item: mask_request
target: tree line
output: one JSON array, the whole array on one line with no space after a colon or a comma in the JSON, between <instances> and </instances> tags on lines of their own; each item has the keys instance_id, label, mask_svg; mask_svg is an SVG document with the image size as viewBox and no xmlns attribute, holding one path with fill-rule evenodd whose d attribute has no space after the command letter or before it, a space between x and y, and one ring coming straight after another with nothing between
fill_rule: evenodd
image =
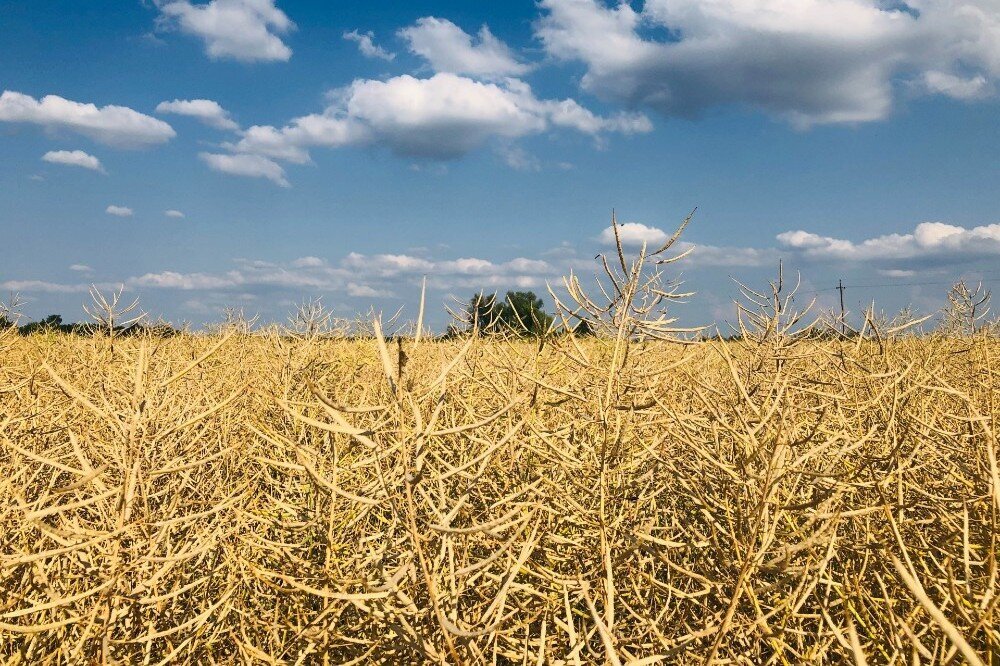
<instances>
[{"instance_id":1,"label":"tree line","mask_svg":"<svg viewBox=\"0 0 1000 666\"><path fill-rule=\"evenodd\" d=\"M553 324L554 316L545 311L544 301L532 291L508 291L502 299L497 294L480 291L469 299L464 312L464 322L448 326L445 337L454 337L475 332L480 335L512 335L522 337L535 337L544 335ZM88 335L107 327L100 324L84 322L66 323L61 315L53 314L36 321L19 326L0 311L0 330L14 328L23 335L46 332L56 332L81 335ZM150 324L136 322L129 325L115 328L118 333L126 334L144 331L166 336L181 332L162 322ZM589 334L589 327L584 323L576 328L576 334Z\"/></svg>"},{"instance_id":2,"label":"tree line","mask_svg":"<svg viewBox=\"0 0 1000 666\"><path fill-rule=\"evenodd\" d=\"M40 320L21 325L18 325L6 315L0 314L0 330L15 328L20 335L29 335L37 333L54 332L78 335L92 335L98 332L106 331L107 327L99 323L87 322L81 322L65 323L62 316L57 314L48 315ZM117 335L133 335L141 332L165 337L178 334L179 330L165 323L159 322L154 324L136 323L125 326L114 326Z\"/></svg>"}]
</instances>

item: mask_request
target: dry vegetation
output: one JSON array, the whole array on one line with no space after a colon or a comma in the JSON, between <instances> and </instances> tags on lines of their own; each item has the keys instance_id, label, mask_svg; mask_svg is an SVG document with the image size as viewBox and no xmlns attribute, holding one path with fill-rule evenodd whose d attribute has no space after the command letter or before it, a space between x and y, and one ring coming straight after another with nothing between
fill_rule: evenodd
<instances>
[{"instance_id":1,"label":"dry vegetation","mask_svg":"<svg viewBox=\"0 0 1000 666\"><path fill-rule=\"evenodd\" d=\"M677 663L996 663L1000 649L998 618L998 341L992 336L914 336L888 329L846 340L803 336L779 289L748 304L744 339L683 345L655 339L670 323L650 318L642 268L621 260L608 309L590 308L570 278L578 313L606 322L612 334L583 339L553 335L537 342L471 337L447 341L415 338L347 340L248 332L235 325L217 334L119 338L37 334L27 337L0 334L0 660L9 663Z\"/></svg>"}]
</instances>

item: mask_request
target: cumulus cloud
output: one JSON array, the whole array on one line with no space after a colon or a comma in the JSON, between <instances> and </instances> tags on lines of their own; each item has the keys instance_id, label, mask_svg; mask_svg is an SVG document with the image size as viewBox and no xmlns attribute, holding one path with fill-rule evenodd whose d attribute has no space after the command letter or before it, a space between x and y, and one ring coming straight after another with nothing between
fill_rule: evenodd
<instances>
[{"instance_id":1,"label":"cumulus cloud","mask_svg":"<svg viewBox=\"0 0 1000 666\"><path fill-rule=\"evenodd\" d=\"M938 222L919 223L910 233L894 233L856 241L817 234L806 230L792 230L776 235L777 246L755 248L711 245L680 241L673 248L678 253L692 250L685 262L690 267L720 266L755 267L775 265L780 259L796 258L802 260L869 264L881 274L890 277L907 277L932 266L959 265L979 260L1000 257L1000 223L969 228ZM645 242L652 249L669 237L662 229L633 222L619 225L623 246L637 247ZM603 230L598 239L605 245L614 245L614 233L610 227Z\"/></svg>"},{"instance_id":2,"label":"cumulus cloud","mask_svg":"<svg viewBox=\"0 0 1000 666\"><path fill-rule=\"evenodd\" d=\"M649 246L662 245L668 238L667 234L660 229L635 222L627 222L618 225L619 229L619 237L623 246L640 246L645 243ZM599 237L601 242L607 245L615 245L615 236L613 228L609 226L603 230Z\"/></svg>"},{"instance_id":3,"label":"cumulus cloud","mask_svg":"<svg viewBox=\"0 0 1000 666\"><path fill-rule=\"evenodd\" d=\"M335 262L308 255L287 263L240 259L234 269L217 272L181 272L169 270L149 273L127 279L125 283L131 287L185 291L248 293L272 290L298 292L331 292L356 298L375 298L390 297L402 284L416 287L425 276L432 287L439 289L471 289L486 288L543 287L547 279L552 281L568 271L567 266L537 259L520 257L501 262L475 257L462 257L454 259L436 259L408 254L363 254L352 252Z\"/></svg>"},{"instance_id":4,"label":"cumulus cloud","mask_svg":"<svg viewBox=\"0 0 1000 666\"><path fill-rule=\"evenodd\" d=\"M374 34L371 30L365 33L361 33L357 30L346 32L343 33L343 39L356 43L361 54L368 58L389 61L395 60L395 54L374 43Z\"/></svg>"},{"instance_id":5,"label":"cumulus cloud","mask_svg":"<svg viewBox=\"0 0 1000 666\"><path fill-rule=\"evenodd\" d=\"M722 246L679 241L673 247L673 252L678 255L687 252L686 265L694 267L724 266L735 267L758 267L777 262L781 254L774 248L757 248ZM645 243L650 251L658 249L669 237L668 233L659 228L635 222L619 223L619 236L624 247L635 248ZM597 239L606 246L615 246L614 230L609 226L602 231Z\"/></svg>"},{"instance_id":6,"label":"cumulus cloud","mask_svg":"<svg viewBox=\"0 0 1000 666\"><path fill-rule=\"evenodd\" d=\"M63 294L82 293L87 293L90 287L90 284L63 284L40 280L9 280L0 283L0 287L4 290L16 293L59 293ZM102 289L107 287L114 288L118 285L96 285Z\"/></svg>"},{"instance_id":7,"label":"cumulus cloud","mask_svg":"<svg viewBox=\"0 0 1000 666\"><path fill-rule=\"evenodd\" d=\"M253 126L244 131L241 140L235 144L225 144L226 148L236 152L260 155L273 159L299 164L311 162L308 149L314 147L323 147L332 148L361 143L367 140L369 133L366 127L354 119L337 115L336 109L330 108L325 114L312 114L295 119L287 125L279 129L272 126Z\"/></svg>"},{"instance_id":8,"label":"cumulus cloud","mask_svg":"<svg viewBox=\"0 0 1000 666\"><path fill-rule=\"evenodd\" d=\"M118 217L131 217L134 213L133 209L124 206L110 205L106 209L106 213Z\"/></svg>"},{"instance_id":9,"label":"cumulus cloud","mask_svg":"<svg viewBox=\"0 0 1000 666\"><path fill-rule=\"evenodd\" d=\"M721 246L680 241L673 247L677 254L692 250L686 262L692 267L707 266L757 267L773 265L782 258L797 258L803 260L871 264L880 274L891 277L906 277L931 266L957 265L978 260L1000 257L1000 223L967 228L940 222L922 222L909 233L894 233L856 241L817 234L806 230L791 230L776 235L777 245L761 248ZM618 225L623 245L634 248L644 243L654 249L669 237L666 231L634 221ZM597 240L608 246L614 246L614 231L609 227L603 230Z\"/></svg>"},{"instance_id":10,"label":"cumulus cloud","mask_svg":"<svg viewBox=\"0 0 1000 666\"><path fill-rule=\"evenodd\" d=\"M358 284L352 282L347 284L346 289L349 296L357 298L377 298L392 297L392 292L385 290L379 290L368 285Z\"/></svg>"},{"instance_id":11,"label":"cumulus cloud","mask_svg":"<svg viewBox=\"0 0 1000 666\"><path fill-rule=\"evenodd\" d=\"M678 254L691 251L684 260L686 266L697 267L734 267L749 268L765 266L776 266L781 257L781 253L775 248L766 247L762 248L722 246L707 244L691 243L682 241L673 246L673 251Z\"/></svg>"},{"instance_id":12,"label":"cumulus cloud","mask_svg":"<svg viewBox=\"0 0 1000 666\"><path fill-rule=\"evenodd\" d=\"M233 155L202 152L198 156L213 170L232 175L260 178L265 178L282 187L290 187L290 183L286 180L283 168L275 162L261 155L245 154L237 154Z\"/></svg>"},{"instance_id":13,"label":"cumulus cloud","mask_svg":"<svg viewBox=\"0 0 1000 666\"><path fill-rule=\"evenodd\" d=\"M383 81L357 81L348 90L343 106L346 115L367 126L377 140L401 155L447 159L461 156L493 137L514 138L542 132L552 127L562 127L593 135L604 132L635 133L651 131L651 123L640 114L618 114L608 117L597 116L573 100L545 100L537 98L527 83L510 78L501 83L482 82L450 73L439 73L429 78L421 79L406 75Z\"/></svg>"},{"instance_id":14,"label":"cumulus cloud","mask_svg":"<svg viewBox=\"0 0 1000 666\"><path fill-rule=\"evenodd\" d=\"M896 81L915 75L923 78L926 89L964 99L976 97L1000 74L1000 28L995 0L911 0L907 3L866 0L648 0L638 9L625 2L609 8L602 0L540 0L545 15L536 23L536 34L552 57L584 63L583 87L604 98L632 106L653 108L667 115L695 116L712 107L734 104L749 105L804 126L820 123L863 122L885 118L892 110ZM665 32L667 36L657 40L647 35Z\"/></svg>"},{"instance_id":15,"label":"cumulus cloud","mask_svg":"<svg viewBox=\"0 0 1000 666\"><path fill-rule=\"evenodd\" d=\"M380 254L368 256L352 251L341 263L347 269L367 272L382 277L390 277L405 273L426 273L432 269L433 263L426 259L402 254Z\"/></svg>"},{"instance_id":16,"label":"cumulus cloud","mask_svg":"<svg viewBox=\"0 0 1000 666\"><path fill-rule=\"evenodd\" d=\"M325 262L320 258L312 256L306 256L295 260L292 262L292 266L298 268L312 268L324 266Z\"/></svg>"},{"instance_id":17,"label":"cumulus cloud","mask_svg":"<svg viewBox=\"0 0 1000 666\"><path fill-rule=\"evenodd\" d=\"M434 71L488 78L515 76L520 76L530 71L530 66L518 61L507 45L493 35L487 26L482 26L476 40L449 20L432 17L423 17L412 26L400 30L399 35L408 42L411 51L425 59Z\"/></svg>"},{"instance_id":18,"label":"cumulus cloud","mask_svg":"<svg viewBox=\"0 0 1000 666\"><path fill-rule=\"evenodd\" d=\"M129 284L139 287L146 287L183 290L208 290L229 288L241 284L237 274L223 275L213 275L202 273L189 273L185 274L172 271L165 271L158 273L149 273L130 279Z\"/></svg>"},{"instance_id":19,"label":"cumulus cloud","mask_svg":"<svg viewBox=\"0 0 1000 666\"><path fill-rule=\"evenodd\" d=\"M211 0L204 4L195 4L187 0L154 0L161 13L159 24L161 28L177 28L182 32L196 36L204 41L207 53L211 58L220 59L228 58L246 62L261 61L289 61L293 51L278 37L294 29L294 23L283 11L276 7L274 0Z\"/></svg>"},{"instance_id":20,"label":"cumulus cloud","mask_svg":"<svg viewBox=\"0 0 1000 666\"><path fill-rule=\"evenodd\" d=\"M68 267L72 271L82 273L90 273L94 271L90 266L83 264L73 264Z\"/></svg>"},{"instance_id":21,"label":"cumulus cloud","mask_svg":"<svg viewBox=\"0 0 1000 666\"><path fill-rule=\"evenodd\" d=\"M1000 223L967 228L939 222L924 222L917 225L910 233L885 235L863 240L859 242L820 235L802 230L787 231L778 235L777 239L783 247L796 251L809 258L815 259L866 262L881 261L898 261L953 262L1000 256Z\"/></svg>"},{"instance_id":22,"label":"cumulus cloud","mask_svg":"<svg viewBox=\"0 0 1000 666\"><path fill-rule=\"evenodd\" d=\"M406 75L384 81L370 80L355 82L350 88L345 105L346 113L371 128L375 136L397 154L414 157L453 158L466 154L494 136L513 138L543 131L547 123L547 118L534 107L534 98L525 96L523 92L442 72L425 80Z\"/></svg>"},{"instance_id":23,"label":"cumulus cloud","mask_svg":"<svg viewBox=\"0 0 1000 666\"><path fill-rule=\"evenodd\" d=\"M166 142L177 134L167 123L127 107L111 105L100 107L93 104L76 102L54 95L48 95L38 100L28 95L12 91L4 91L0 96L0 121L29 123L39 125L49 130L70 130L104 144L124 148L143 147Z\"/></svg>"},{"instance_id":24,"label":"cumulus cloud","mask_svg":"<svg viewBox=\"0 0 1000 666\"><path fill-rule=\"evenodd\" d=\"M176 99L172 101L164 101L157 105L156 112L163 114L173 114L194 117L210 127L222 130L236 130L240 126L232 120L229 113L215 101L206 99L184 100Z\"/></svg>"},{"instance_id":25,"label":"cumulus cloud","mask_svg":"<svg viewBox=\"0 0 1000 666\"><path fill-rule=\"evenodd\" d=\"M181 219L185 217L184 213L178 210L173 209L165 210L165 216L170 218Z\"/></svg>"},{"instance_id":26,"label":"cumulus cloud","mask_svg":"<svg viewBox=\"0 0 1000 666\"><path fill-rule=\"evenodd\" d=\"M312 114L295 119L284 127L254 126L244 131L240 141L224 146L231 151L299 164L310 162L310 149L316 147L334 148L353 145L380 145L401 156L445 160L458 158L494 139L509 141L555 128L567 128L595 137L608 132L631 134L651 131L651 122L642 114L620 113L605 117L594 114L573 100L546 100L537 98L528 84L515 78L499 82L486 82L448 73L438 73L426 79L403 75L384 80L358 80L333 94L332 104L320 114Z\"/></svg>"},{"instance_id":27,"label":"cumulus cloud","mask_svg":"<svg viewBox=\"0 0 1000 666\"><path fill-rule=\"evenodd\" d=\"M46 162L84 168L102 173L106 173L99 159L81 150L68 151L62 150L60 151L50 151L45 153L41 159Z\"/></svg>"},{"instance_id":28,"label":"cumulus cloud","mask_svg":"<svg viewBox=\"0 0 1000 666\"><path fill-rule=\"evenodd\" d=\"M948 72L928 71L923 74L922 82L927 91L933 94L938 94L961 100L973 100L986 98L993 94L993 87L989 80L981 74L969 77L963 77Z\"/></svg>"}]
</instances>

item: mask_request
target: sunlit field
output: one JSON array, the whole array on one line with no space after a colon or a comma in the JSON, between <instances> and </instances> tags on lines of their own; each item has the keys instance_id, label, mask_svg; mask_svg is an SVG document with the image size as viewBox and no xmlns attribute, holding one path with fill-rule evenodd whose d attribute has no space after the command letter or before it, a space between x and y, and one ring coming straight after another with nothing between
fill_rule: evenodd
<instances>
[{"instance_id":1,"label":"sunlit field","mask_svg":"<svg viewBox=\"0 0 1000 666\"><path fill-rule=\"evenodd\" d=\"M998 607L998 342L989 332L914 334L912 327L867 321L852 337L816 333L785 310L779 288L747 307L740 338L674 342L651 335L667 325L643 320L641 270L621 260L623 270L609 269L625 296L593 318L609 330L521 337L467 333L443 340L418 333L387 337L376 323L368 335L350 336L226 325L209 334L36 333L0 336L0 655L5 663L501 663L505 664L662 663L996 663L1000 649Z\"/></svg>"},{"instance_id":2,"label":"sunlit field","mask_svg":"<svg viewBox=\"0 0 1000 666\"><path fill-rule=\"evenodd\" d=\"M1 354L2 658L13 663L116 661L344 661L552 663L716 660L788 663L868 658L875 663L997 658L997 513L1000 503L995 436L998 346L994 340L907 339L885 343L808 342L789 350L749 343L633 344L614 369L614 342L406 341L384 367L376 341L307 341L234 335L125 340L111 354L102 340L54 334L6 339Z\"/></svg>"}]
</instances>

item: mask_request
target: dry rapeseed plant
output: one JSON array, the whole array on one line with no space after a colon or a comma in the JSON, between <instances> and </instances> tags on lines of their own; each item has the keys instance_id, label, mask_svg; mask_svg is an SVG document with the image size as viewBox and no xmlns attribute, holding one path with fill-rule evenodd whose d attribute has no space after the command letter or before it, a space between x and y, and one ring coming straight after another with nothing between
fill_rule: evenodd
<instances>
[{"instance_id":1,"label":"dry rapeseed plant","mask_svg":"<svg viewBox=\"0 0 1000 666\"><path fill-rule=\"evenodd\" d=\"M678 292L660 284L657 264L648 267L641 258L606 266L607 304L599 305L572 281L565 317L585 317L605 328L594 338L552 334L533 341L473 336L441 341L417 333L392 349L377 318L367 339L324 338L229 327L217 334L119 338L110 356L102 339L46 333L21 338L0 331L0 660L6 663L451 663L556 664L747 663L996 663L1000 652L998 574L1000 483L997 460L997 340L982 332L968 340L868 328L850 340L808 333L780 278L768 291L745 290L738 341L669 342L670 317L657 309Z\"/></svg>"}]
</instances>

